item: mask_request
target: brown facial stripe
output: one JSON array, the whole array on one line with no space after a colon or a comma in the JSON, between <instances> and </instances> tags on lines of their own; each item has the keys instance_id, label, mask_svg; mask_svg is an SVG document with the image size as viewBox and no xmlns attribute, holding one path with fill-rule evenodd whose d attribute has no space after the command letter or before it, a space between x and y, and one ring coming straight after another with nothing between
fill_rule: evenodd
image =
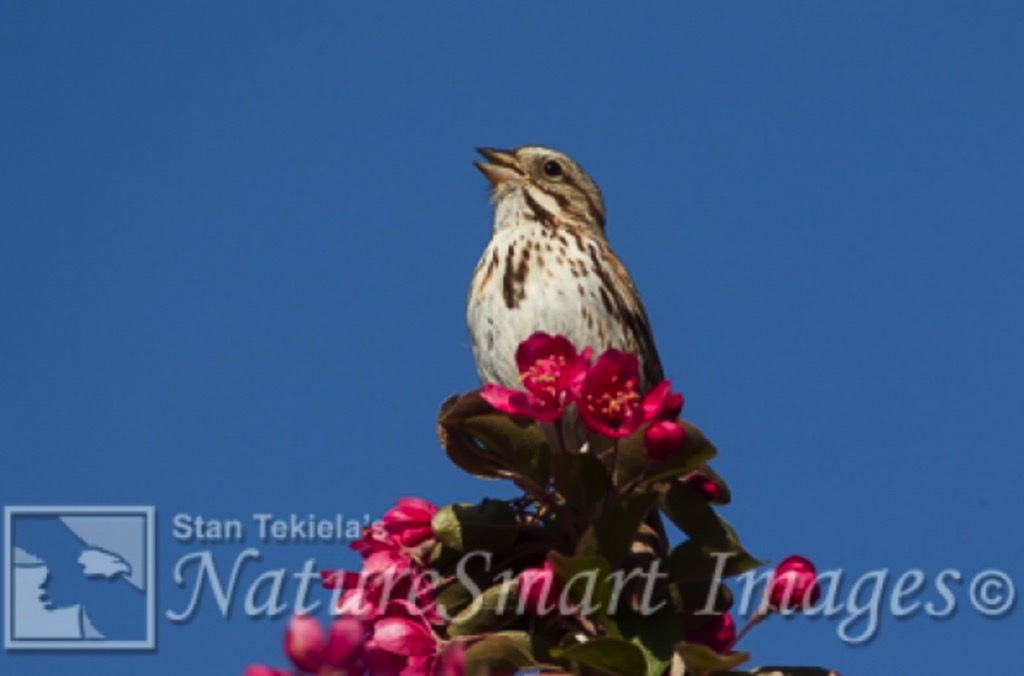
<instances>
[{"instance_id":1,"label":"brown facial stripe","mask_svg":"<svg viewBox=\"0 0 1024 676\"><path fill-rule=\"evenodd\" d=\"M526 203L538 221L544 225L553 228L556 226L556 220L554 214L548 211L538 202L534 199L528 190L524 190L523 194Z\"/></svg>"},{"instance_id":2,"label":"brown facial stripe","mask_svg":"<svg viewBox=\"0 0 1024 676\"><path fill-rule=\"evenodd\" d=\"M589 192L581 188L579 184L568 174L564 174L564 179L565 183L571 186L584 196L588 204L589 214L594 222L598 224L603 233L605 226L605 221L603 213L597 206L593 200ZM559 202L560 206L567 206Z\"/></svg>"}]
</instances>

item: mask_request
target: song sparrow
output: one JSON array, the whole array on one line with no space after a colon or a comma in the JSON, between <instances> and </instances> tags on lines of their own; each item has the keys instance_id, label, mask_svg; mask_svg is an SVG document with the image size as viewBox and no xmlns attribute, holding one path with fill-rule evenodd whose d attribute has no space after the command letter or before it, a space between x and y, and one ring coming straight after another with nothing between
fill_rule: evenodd
<instances>
[{"instance_id":1,"label":"song sparrow","mask_svg":"<svg viewBox=\"0 0 1024 676\"><path fill-rule=\"evenodd\" d=\"M467 319L477 370L482 381L515 388L519 383L519 373L513 358L517 345L538 330L567 336L577 347L592 346L598 354L611 347L638 354L643 392L662 380L663 374L645 309L629 275L606 241L604 204L598 187L576 162L558 151L538 146L525 146L509 151L482 148L477 150L487 161L474 163L491 183L495 215L493 233L473 275L467 306Z\"/></svg>"}]
</instances>

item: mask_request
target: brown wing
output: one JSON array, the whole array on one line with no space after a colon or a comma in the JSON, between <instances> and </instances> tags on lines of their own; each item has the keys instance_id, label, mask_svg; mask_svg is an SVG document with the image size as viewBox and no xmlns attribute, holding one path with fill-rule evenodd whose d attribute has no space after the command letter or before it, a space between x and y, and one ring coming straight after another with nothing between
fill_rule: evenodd
<instances>
[{"instance_id":1,"label":"brown wing","mask_svg":"<svg viewBox=\"0 0 1024 676\"><path fill-rule=\"evenodd\" d=\"M603 287L610 290L610 297L607 302L608 308L622 323L625 328L627 341L632 343L631 350L637 354L640 361L641 379L641 390L646 391L664 379L663 369L654 341L649 320L638 291L624 266L606 243L602 242L600 253L597 246L591 245L589 251L593 264L592 268L601 279ZM602 257L606 264L600 264Z\"/></svg>"}]
</instances>

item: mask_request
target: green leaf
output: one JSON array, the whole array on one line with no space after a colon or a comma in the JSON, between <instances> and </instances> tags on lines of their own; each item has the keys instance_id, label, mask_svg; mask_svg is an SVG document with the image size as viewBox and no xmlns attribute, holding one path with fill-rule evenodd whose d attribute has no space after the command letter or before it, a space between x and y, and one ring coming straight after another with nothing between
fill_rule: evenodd
<instances>
[{"instance_id":1,"label":"green leaf","mask_svg":"<svg viewBox=\"0 0 1024 676\"><path fill-rule=\"evenodd\" d=\"M576 550L577 555L600 555L614 567L618 567L628 554L641 523L659 501L659 497L656 493L632 494L606 513L601 515L598 521L585 531L581 537Z\"/></svg>"},{"instance_id":2,"label":"green leaf","mask_svg":"<svg viewBox=\"0 0 1024 676\"><path fill-rule=\"evenodd\" d=\"M573 661L608 674L626 676L636 676L647 673L647 664L642 650L631 642L619 639L607 638L598 638L586 642L563 648L556 648L551 651L554 657Z\"/></svg>"},{"instance_id":3,"label":"green leaf","mask_svg":"<svg viewBox=\"0 0 1024 676\"><path fill-rule=\"evenodd\" d=\"M713 577L721 566L721 577L737 575L762 565L744 549L732 527L717 515L714 510L698 492L680 481L661 486L661 507L673 522L691 538L675 548L671 553L669 571L672 580L707 580Z\"/></svg>"},{"instance_id":4,"label":"green leaf","mask_svg":"<svg viewBox=\"0 0 1024 676\"><path fill-rule=\"evenodd\" d=\"M694 580L681 579L682 573L679 577L673 577L672 587L678 598L678 606L683 612L692 613L701 612L708 610L719 613L728 611L733 606L733 595L729 587L712 578L710 573L706 578ZM669 564L670 577L672 577L672 566ZM685 563L676 565L685 566ZM709 597L714 593L713 599Z\"/></svg>"},{"instance_id":5,"label":"green leaf","mask_svg":"<svg viewBox=\"0 0 1024 676\"><path fill-rule=\"evenodd\" d=\"M472 601L473 595L469 589L461 582L457 580L440 588L435 597L435 603L438 611L444 618L449 619L464 608Z\"/></svg>"},{"instance_id":6,"label":"green leaf","mask_svg":"<svg viewBox=\"0 0 1024 676\"><path fill-rule=\"evenodd\" d=\"M588 453L577 453L564 456L569 465L569 472L566 478L568 486L556 485L556 489L581 511L585 512L599 503L605 496L610 488L610 481L606 467L595 455Z\"/></svg>"},{"instance_id":7,"label":"green leaf","mask_svg":"<svg viewBox=\"0 0 1024 676\"><path fill-rule=\"evenodd\" d=\"M498 632L472 644L467 650L464 663L466 676L472 676L501 673L513 673L536 666L533 650L530 637L526 632L515 631Z\"/></svg>"},{"instance_id":8,"label":"green leaf","mask_svg":"<svg viewBox=\"0 0 1024 676\"><path fill-rule=\"evenodd\" d=\"M550 464L548 448L542 434L534 421L521 418L516 418L499 413L474 417L464 422L463 426L511 469L528 477L539 486L546 486L550 477Z\"/></svg>"},{"instance_id":9,"label":"green leaf","mask_svg":"<svg viewBox=\"0 0 1024 676\"><path fill-rule=\"evenodd\" d=\"M687 669L687 673L701 674L722 671L729 671L750 660L749 653L738 651L723 656L703 645L693 643L679 642L676 647L676 652L682 657Z\"/></svg>"},{"instance_id":10,"label":"green leaf","mask_svg":"<svg viewBox=\"0 0 1024 676\"><path fill-rule=\"evenodd\" d=\"M453 395L443 402L438 415L438 423L445 425L456 424L469 418L484 414L493 413L494 409L481 397L478 389L462 395Z\"/></svg>"},{"instance_id":11,"label":"green leaf","mask_svg":"<svg viewBox=\"0 0 1024 676\"><path fill-rule=\"evenodd\" d=\"M503 501L486 499L478 505L462 504L449 505L440 509L432 519L432 528L438 540L445 546L460 552L481 551L500 551L512 545L519 536L520 529L513 508Z\"/></svg>"},{"instance_id":12,"label":"green leaf","mask_svg":"<svg viewBox=\"0 0 1024 676\"><path fill-rule=\"evenodd\" d=\"M454 395L443 403L439 414L438 435L442 448L455 465L471 475L486 479L497 479L502 477L502 464L497 462L493 454L477 443L472 436L455 424L448 425L443 422L451 411L466 398Z\"/></svg>"},{"instance_id":13,"label":"green leaf","mask_svg":"<svg viewBox=\"0 0 1024 676\"><path fill-rule=\"evenodd\" d=\"M680 618L667 605L652 613L640 613L628 612L620 613L617 619L624 636L628 638L643 651L647 662L647 676L661 676L670 663L674 652L674 647L684 630L684 625Z\"/></svg>"},{"instance_id":14,"label":"green leaf","mask_svg":"<svg viewBox=\"0 0 1024 676\"><path fill-rule=\"evenodd\" d=\"M643 426L631 435L620 441L617 461L619 485L623 485L633 479L645 473L645 484L650 485L656 482L682 476L705 464L716 455L717 451L698 428L689 422L681 419L677 421L685 428L684 448L664 461L655 461L648 458L644 444L644 435L649 424Z\"/></svg>"},{"instance_id":15,"label":"green leaf","mask_svg":"<svg viewBox=\"0 0 1024 676\"><path fill-rule=\"evenodd\" d=\"M620 487L643 474L648 469L649 461L644 444L644 434L649 424L645 424L631 435L619 440L616 461L617 479Z\"/></svg>"},{"instance_id":16,"label":"green leaf","mask_svg":"<svg viewBox=\"0 0 1024 676\"><path fill-rule=\"evenodd\" d=\"M692 539L702 543L719 544L726 546L738 543L735 533L717 514L700 493L683 482L676 481L659 485L660 503L661 508L677 527Z\"/></svg>"},{"instance_id":17,"label":"green leaf","mask_svg":"<svg viewBox=\"0 0 1024 676\"><path fill-rule=\"evenodd\" d=\"M757 568L763 564L748 553L738 543L730 544L699 544L691 539L675 547L669 556L668 572L671 580L683 582L690 581L709 581L718 576L725 578L736 576Z\"/></svg>"},{"instance_id":18,"label":"green leaf","mask_svg":"<svg viewBox=\"0 0 1024 676\"><path fill-rule=\"evenodd\" d=\"M728 505L731 501L731 491L723 478L708 465L704 465L694 470L702 474L714 484L718 491L718 497L708 502L714 505Z\"/></svg>"},{"instance_id":19,"label":"green leaf","mask_svg":"<svg viewBox=\"0 0 1024 676\"><path fill-rule=\"evenodd\" d=\"M481 591L495 584L496 580L505 580L504 576L495 574L488 570L483 571L479 570L471 571L466 570L461 572L456 576L438 585L435 603L438 611L445 620L449 621L467 609L472 602L481 595ZM509 601L509 609L515 608L516 598L512 597Z\"/></svg>"},{"instance_id":20,"label":"green leaf","mask_svg":"<svg viewBox=\"0 0 1024 676\"><path fill-rule=\"evenodd\" d=\"M453 401L450 398L439 414L439 423L443 432L442 439L457 439L460 433L467 434L493 456L494 465L528 477L539 486L546 486L550 477L549 451L543 435L535 421L528 418L512 416L495 410L481 398L478 391L473 391ZM470 452L460 446L458 450Z\"/></svg>"},{"instance_id":21,"label":"green leaf","mask_svg":"<svg viewBox=\"0 0 1024 676\"><path fill-rule=\"evenodd\" d=\"M448 627L449 636L464 636L497 631L506 627L522 617L517 612L518 597L517 592L518 581L514 579L494 585L475 598L471 604L456 615L451 621Z\"/></svg>"},{"instance_id":22,"label":"green leaf","mask_svg":"<svg viewBox=\"0 0 1024 676\"><path fill-rule=\"evenodd\" d=\"M548 557L562 586L564 592L580 609L583 615L595 619L603 618L607 614L612 595L612 568L608 561L598 555L566 557L552 550Z\"/></svg>"}]
</instances>

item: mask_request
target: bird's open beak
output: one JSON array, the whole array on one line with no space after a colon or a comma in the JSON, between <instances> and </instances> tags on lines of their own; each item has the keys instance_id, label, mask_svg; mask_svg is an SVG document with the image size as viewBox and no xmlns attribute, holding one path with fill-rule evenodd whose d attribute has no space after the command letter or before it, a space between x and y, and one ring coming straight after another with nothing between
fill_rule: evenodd
<instances>
[{"instance_id":1,"label":"bird's open beak","mask_svg":"<svg viewBox=\"0 0 1024 676\"><path fill-rule=\"evenodd\" d=\"M518 168L518 164L513 153L509 151L486 148L477 148L478 151L488 162L474 162L475 166L481 171L494 187L505 181L521 178L522 174Z\"/></svg>"}]
</instances>

